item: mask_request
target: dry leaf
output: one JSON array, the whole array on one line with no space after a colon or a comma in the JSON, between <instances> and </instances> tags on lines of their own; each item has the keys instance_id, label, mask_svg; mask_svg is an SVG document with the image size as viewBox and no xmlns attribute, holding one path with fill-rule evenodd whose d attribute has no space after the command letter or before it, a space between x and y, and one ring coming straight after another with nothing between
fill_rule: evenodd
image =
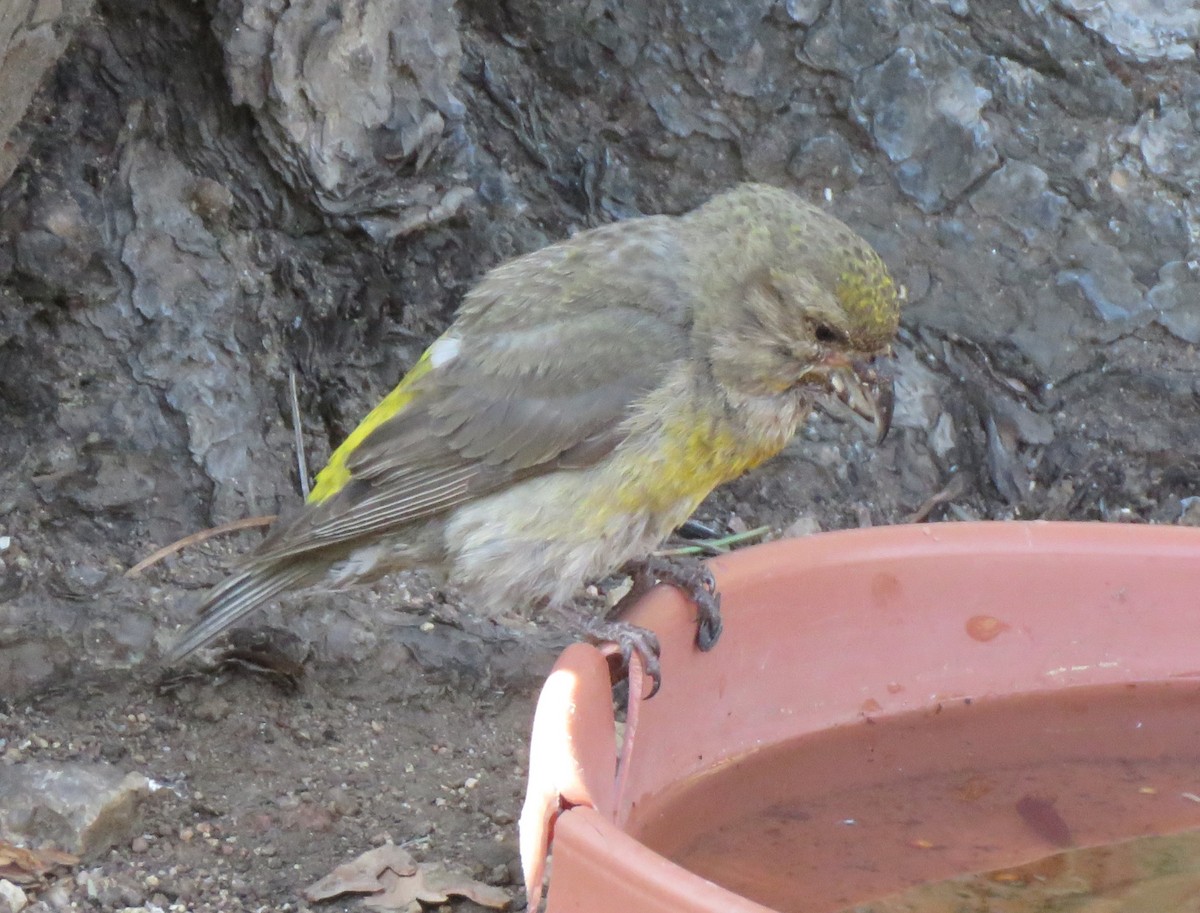
<instances>
[{"instance_id":1,"label":"dry leaf","mask_svg":"<svg viewBox=\"0 0 1200 913\"><path fill-rule=\"evenodd\" d=\"M380 878L390 871L397 876L411 876L417 873L417 867L409 853L400 847L390 843L364 853L351 862L339 866L331 873L304 891L304 897L311 902L331 899L346 893L363 894L374 894L386 889Z\"/></svg>"},{"instance_id":2,"label":"dry leaf","mask_svg":"<svg viewBox=\"0 0 1200 913\"><path fill-rule=\"evenodd\" d=\"M23 887L39 884L57 868L65 868L78 864L80 858L72 854L53 849L45 849L31 850L0 840L0 877Z\"/></svg>"},{"instance_id":3,"label":"dry leaf","mask_svg":"<svg viewBox=\"0 0 1200 913\"><path fill-rule=\"evenodd\" d=\"M420 913L423 904L439 904L447 902L451 895L464 897L478 904L496 909L506 909L511 899L504 890L449 871L435 863L415 864L407 852L391 843L363 854L353 861L339 867L304 892L305 898L312 902L329 899L348 893L373 895L364 900L364 906L382 913Z\"/></svg>"},{"instance_id":4,"label":"dry leaf","mask_svg":"<svg viewBox=\"0 0 1200 913\"><path fill-rule=\"evenodd\" d=\"M392 879L385 893L365 899L364 906L382 913L420 913L422 904L439 904L447 902L451 895L464 897L480 905L497 909L506 909L510 902L507 892L497 887L477 881L459 873L454 873L435 863L423 863L418 865L418 871L412 876Z\"/></svg>"}]
</instances>

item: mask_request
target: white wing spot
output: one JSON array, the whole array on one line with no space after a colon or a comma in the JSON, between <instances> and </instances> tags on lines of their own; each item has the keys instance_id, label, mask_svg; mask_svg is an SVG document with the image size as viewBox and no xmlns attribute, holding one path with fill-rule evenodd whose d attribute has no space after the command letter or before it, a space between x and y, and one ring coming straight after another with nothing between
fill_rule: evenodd
<instances>
[{"instance_id":1,"label":"white wing spot","mask_svg":"<svg viewBox=\"0 0 1200 913\"><path fill-rule=\"evenodd\" d=\"M442 337L433 343L428 350L429 361L431 368L438 368L446 364L458 356L461 348L461 340L454 337Z\"/></svg>"}]
</instances>

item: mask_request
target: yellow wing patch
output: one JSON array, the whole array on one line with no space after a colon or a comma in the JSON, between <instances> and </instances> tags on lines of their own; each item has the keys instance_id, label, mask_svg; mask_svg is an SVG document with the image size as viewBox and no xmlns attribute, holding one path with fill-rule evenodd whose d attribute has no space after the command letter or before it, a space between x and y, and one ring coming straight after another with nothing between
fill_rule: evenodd
<instances>
[{"instance_id":1,"label":"yellow wing patch","mask_svg":"<svg viewBox=\"0 0 1200 913\"><path fill-rule=\"evenodd\" d=\"M349 482L351 476L347 464L348 458L373 431L406 408L415 395L413 386L435 366L430 353L438 343L436 341L384 399L376 405L335 451L326 465L319 473L307 499L308 504L318 504L333 496Z\"/></svg>"}]
</instances>

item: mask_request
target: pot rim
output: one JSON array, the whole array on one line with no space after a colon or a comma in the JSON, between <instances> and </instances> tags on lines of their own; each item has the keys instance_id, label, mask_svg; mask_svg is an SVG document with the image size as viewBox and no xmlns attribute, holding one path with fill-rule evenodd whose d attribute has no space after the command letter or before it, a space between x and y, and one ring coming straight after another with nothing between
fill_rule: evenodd
<instances>
[{"instance_id":1,"label":"pot rim","mask_svg":"<svg viewBox=\"0 0 1200 913\"><path fill-rule=\"evenodd\" d=\"M1180 611L1194 616L1195 568L1200 567L1200 529L1091 522L1011 521L905 525L826 533L752 546L708 561L723 597L726 626L721 644L705 655L694 649L694 608L676 589L659 586L634 607L627 620L654 630L662 643L663 690L650 701L630 699L621 763L615 757L608 667L598 650L582 644L567 648L552 673L535 716L529 790L521 821L522 856L533 910L551 833L557 851L549 910L572 909L569 898L607 884L637 900L637 910L770 912L765 908L668 862L622 830L639 798L662 788L666 774L678 780L775 740L780 733L802 734L860 719L924 709L946 699L1031 693L1081 685L1200 676L1200 651L1188 651L1179 631ZM811 650L806 662L822 667L801 697L776 691L790 681L775 643L792 638L802 645L830 643L830 650ZM714 722L713 700L731 702L733 723ZM801 606L763 608L776 589ZM752 700L737 701L739 683L748 681ZM834 689L837 698L811 698L817 688ZM894 676L882 670L889 662L898 665ZM848 664L837 650L861 659Z\"/></svg>"}]
</instances>

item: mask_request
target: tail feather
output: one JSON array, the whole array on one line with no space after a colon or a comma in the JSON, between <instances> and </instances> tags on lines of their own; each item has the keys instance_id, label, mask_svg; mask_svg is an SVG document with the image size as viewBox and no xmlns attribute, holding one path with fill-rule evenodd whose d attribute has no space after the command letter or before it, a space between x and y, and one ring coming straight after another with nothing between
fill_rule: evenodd
<instances>
[{"instance_id":1,"label":"tail feather","mask_svg":"<svg viewBox=\"0 0 1200 913\"><path fill-rule=\"evenodd\" d=\"M164 664L175 664L208 643L271 598L302 583L313 571L302 563L281 564L249 567L231 576L210 590L200 608L201 616L180 637L164 657Z\"/></svg>"}]
</instances>

